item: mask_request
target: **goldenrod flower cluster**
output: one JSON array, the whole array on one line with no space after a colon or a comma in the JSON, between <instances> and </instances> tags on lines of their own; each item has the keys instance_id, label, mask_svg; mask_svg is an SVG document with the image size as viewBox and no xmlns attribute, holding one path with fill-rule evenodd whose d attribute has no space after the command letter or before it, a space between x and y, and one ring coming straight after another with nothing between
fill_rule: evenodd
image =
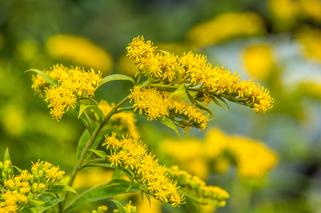
<instances>
[{"instance_id":1,"label":"goldenrod flower cluster","mask_svg":"<svg viewBox=\"0 0 321 213\"><path fill-rule=\"evenodd\" d=\"M265 29L263 19L257 14L249 12L242 12L234 13L224 13L215 17L212 19L203 23L197 25L191 29L188 33L188 37L191 42L198 47L202 47L214 44L233 38L243 36L248 36L259 35L265 33Z\"/></svg>"},{"instance_id":2,"label":"goldenrod flower cluster","mask_svg":"<svg viewBox=\"0 0 321 213\"><path fill-rule=\"evenodd\" d=\"M2 171L1 175L0 184L1 187L0 192L0 212L7 213L12 213L20 211L22 208L27 206L32 207L37 200L39 199L39 195L47 191L52 187L60 182L64 176L65 172L60 170L59 168L47 162L39 161L33 164L30 171L26 170L21 170L18 175L15 175L10 161L5 161L4 163L0 162L0 171Z\"/></svg>"},{"instance_id":3,"label":"goldenrod flower cluster","mask_svg":"<svg viewBox=\"0 0 321 213\"><path fill-rule=\"evenodd\" d=\"M117 125L118 129L119 129L127 134L132 138L135 140L138 140L140 136L136 126L136 120L133 112L119 112L114 114L113 114L111 118L110 118L112 125ZM104 101L100 101L98 105L98 106L101 110L105 116L111 111L112 107L108 102Z\"/></svg>"},{"instance_id":4,"label":"goldenrod flower cluster","mask_svg":"<svg viewBox=\"0 0 321 213\"><path fill-rule=\"evenodd\" d=\"M122 210L124 211L121 211L117 209L113 210L113 213L121 213L119 212L128 213L136 213L137 211L136 207L130 204L132 203L130 202L124 206Z\"/></svg>"},{"instance_id":5,"label":"goldenrod flower cluster","mask_svg":"<svg viewBox=\"0 0 321 213\"><path fill-rule=\"evenodd\" d=\"M249 138L238 136L229 136L225 134L221 131L217 129L212 129L208 134L206 138L205 146L207 151L206 155L210 158L219 158L224 157L224 153L229 153L232 157L236 163L238 172L241 177L256 178L264 177L268 171L270 171L277 163L278 159L277 154L264 144L259 141L254 140Z\"/></svg>"},{"instance_id":6,"label":"goldenrod flower cluster","mask_svg":"<svg viewBox=\"0 0 321 213\"><path fill-rule=\"evenodd\" d=\"M321 45L321 30L312 28L305 28L301 30L298 35L298 40L299 42L302 46L303 52L306 57L309 58L319 61L321 61L321 55L320 51Z\"/></svg>"},{"instance_id":7,"label":"goldenrod flower cluster","mask_svg":"<svg viewBox=\"0 0 321 213\"><path fill-rule=\"evenodd\" d=\"M266 80L270 75L274 68L275 70L276 63L272 47L269 45L265 43L259 43L257 44L253 44L246 47L242 53L242 59L245 69L251 77L252 77L259 80Z\"/></svg>"},{"instance_id":8,"label":"goldenrod flower cluster","mask_svg":"<svg viewBox=\"0 0 321 213\"><path fill-rule=\"evenodd\" d=\"M216 207L223 207L226 205L226 201L229 197L229 194L223 189L219 187L215 186L210 186L206 185L206 183L199 178L195 176L193 176L187 172L179 169L179 168L175 166L168 169L168 171L171 177L177 181L179 185L183 186L182 189L183 193L187 195L189 197L200 203L204 204L209 203L215 203Z\"/></svg>"},{"instance_id":9,"label":"goldenrod flower cluster","mask_svg":"<svg viewBox=\"0 0 321 213\"><path fill-rule=\"evenodd\" d=\"M89 67L92 67L96 69L101 70L104 72L110 71L112 66L112 60L110 55L106 51L94 44L86 38L78 36L62 34L54 35L49 37L46 43L47 50L50 56L57 59L61 60L62 59L73 62L77 64Z\"/></svg>"},{"instance_id":10,"label":"goldenrod flower cluster","mask_svg":"<svg viewBox=\"0 0 321 213\"><path fill-rule=\"evenodd\" d=\"M196 127L204 130L207 126L208 120L208 116L203 113L200 109L193 105L185 102L167 92L161 92L154 88L140 88L138 85L131 90L130 98L136 111L140 113L144 113L150 121L151 120L160 119L166 117L173 119L176 124L184 128L192 127Z\"/></svg>"},{"instance_id":11,"label":"goldenrod flower cluster","mask_svg":"<svg viewBox=\"0 0 321 213\"><path fill-rule=\"evenodd\" d=\"M219 98L239 103L253 108L257 112L264 112L271 108L273 104L273 100L268 91L257 83L250 81L241 81L238 76L221 67L214 66L207 62L207 58L203 55L190 52L180 56L175 55L171 53L159 50L154 46L151 41L145 41L142 36L135 37L127 48L127 56L134 61L139 70L138 74L142 74L147 76L152 79L152 83L148 86L157 88L160 90L167 90L184 86L192 99L194 106L200 107L196 104L206 104L209 100ZM166 100L156 100L165 95L154 90L148 90L151 97L146 98L142 97L143 101L136 107L141 110L150 109L145 111L150 119L155 119L158 117L166 116L167 112L166 108L160 107L155 105L166 105ZM132 91L132 96L138 101L141 94L137 88ZM193 115L197 112L191 112ZM148 104L154 104L149 106Z\"/></svg>"},{"instance_id":12,"label":"goldenrod flower cluster","mask_svg":"<svg viewBox=\"0 0 321 213\"><path fill-rule=\"evenodd\" d=\"M124 138L119 140L114 133L112 136L106 137L105 146L106 144L107 150L111 150L111 154L107 156L108 161L110 161L112 165L123 169L128 170L133 174L133 179L143 185L147 193L150 194L160 201L162 202L169 203L175 206L182 204L183 200L182 196L179 191L175 183L168 177L166 173L166 169L162 166L160 166L154 156L148 153L146 149L146 146L139 141L134 140L130 138Z\"/></svg>"},{"instance_id":13,"label":"goldenrod flower cluster","mask_svg":"<svg viewBox=\"0 0 321 213\"><path fill-rule=\"evenodd\" d=\"M101 80L101 74L94 71L93 69L87 70L81 67L66 67L62 65L54 65L51 69L45 72L49 77L56 81L56 83L49 85L41 75L37 75L33 77L33 81L32 88L36 91L44 91L44 98L48 105L50 109L50 113L54 119L61 119L63 115L67 110L75 108L77 103L77 100L81 98L88 98L92 97L99 84Z\"/></svg>"},{"instance_id":14,"label":"goldenrod flower cluster","mask_svg":"<svg viewBox=\"0 0 321 213\"><path fill-rule=\"evenodd\" d=\"M105 205L103 205L99 206L96 210L92 210L92 213L106 213L108 209L109 208Z\"/></svg>"}]
</instances>

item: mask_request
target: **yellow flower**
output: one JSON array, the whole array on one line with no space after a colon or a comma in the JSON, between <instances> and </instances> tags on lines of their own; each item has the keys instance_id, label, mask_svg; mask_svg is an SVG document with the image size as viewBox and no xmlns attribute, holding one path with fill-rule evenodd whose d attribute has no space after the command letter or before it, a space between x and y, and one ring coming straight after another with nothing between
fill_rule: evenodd
<instances>
[{"instance_id":1,"label":"yellow flower","mask_svg":"<svg viewBox=\"0 0 321 213\"><path fill-rule=\"evenodd\" d=\"M226 135L221 131L217 129L212 129L208 134L206 138L205 144L206 150L208 150L207 154L209 158L216 158L220 164L223 159L224 162L224 153L227 152L231 155L236 162L237 170L241 177L256 178L261 178L277 164L278 158L277 154L263 143L249 138L238 136L232 136Z\"/></svg>"},{"instance_id":2,"label":"yellow flower","mask_svg":"<svg viewBox=\"0 0 321 213\"><path fill-rule=\"evenodd\" d=\"M62 179L64 174L65 173L55 166L50 163L42 161L38 161L32 165L30 172L27 170L20 170L18 175L11 174L7 175L3 172L2 180L4 184L0 191L0 212L10 213L14 213L25 206L34 206L33 202L37 200L40 194L44 193L49 187L59 183ZM3 171L7 170L8 162L5 162L3 169Z\"/></svg>"},{"instance_id":3,"label":"yellow flower","mask_svg":"<svg viewBox=\"0 0 321 213\"><path fill-rule=\"evenodd\" d=\"M133 61L129 59L126 55L124 55L120 57L117 64L117 70L121 73L132 76L136 75L135 74L138 70Z\"/></svg>"},{"instance_id":4,"label":"yellow flower","mask_svg":"<svg viewBox=\"0 0 321 213\"><path fill-rule=\"evenodd\" d=\"M191 104L186 103L175 96L171 96L170 93L165 92L161 92L153 88L141 88L137 86L133 88L129 97L133 103L135 110L146 115L149 120L161 119L165 117L174 118L178 118L182 119L178 125L184 128L192 127L196 127L202 129L206 129L208 121L208 117L199 109L195 106Z\"/></svg>"},{"instance_id":5,"label":"yellow flower","mask_svg":"<svg viewBox=\"0 0 321 213\"><path fill-rule=\"evenodd\" d=\"M161 203L157 200L153 198L149 199L151 200L145 199L137 199L139 200L137 206L137 208L138 212L142 212L142 213L146 212L157 213L162 213L161 207Z\"/></svg>"},{"instance_id":6,"label":"yellow flower","mask_svg":"<svg viewBox=\"0 0 321 213\"><path fill-rule=\"evenodd\" d=\"M110 71L112 67L112 60L110 55L106 51L101 48L97 46L87 39L82 37L71 35L60 34L49 37L46 43L47 50L50 56L57 59L63 59L68 60L77 64L84 65L82 66L92 67L96 69L101 70L105 73Z\"/></svg>"},{"instance_id":7,"label":"yellow flower","mask_svg":"<svg viewBox=\"0 0 321 213\"><path fill-rule=\"evenodd\" d=\"M282 29L291 27L295 24L297 24L300 20L305 19L310 19L319 23L321 23L321 2L318 0L269 0L268 3L269 10L271 14L273 19L275 19L275 23Z\"/></svg>"},{"instance_id":8,"label":"yellow flower","mask_svg":"<svg viewBox=\"0 0 321 213\"><path fill-rule=\"evenodd\" d=\"M140 87L136 86L131 91L131 93L129 97L133 103L134 109L135 107L135 111L139 111L140 114L143 113L146 115L149 120L154 120L169 115L169 111L168 100L165 96L165 94L163 94L155 89L141 89Z\"/></svg>"},{"instance_id":9,"label":"yellow flower","mask_svg":"<svg viewBox=\"0 0 321 213\"><path fill-rule=\"evenodd\" d=\"M321 55L320 51L321 45L321 30L314 28L316 29L310 28L304 28L299 32L298 36L298 40L300 44L302 47L304 55L308 58L310 58L318 61L319 63L321 60Z\"/></svg>"},{"instance_id":10,"label":"yellow flower","mask_svg":"<svg viewBox=\"0 0 321 213\"><path fill-rule=\"evenodd\" d=\"M107 212L108 208L106 205L103 205L99 206L96 210L92 210L92 213L103 213Z\"/></svg>"},{"instance_id":11,"label":"yellow flower","mask_svg":"<svg viewBox=\"0 0 321 213\"><path fill-rule=\"evenodd\" d=\"M138 109L146 114L149 119L153 120L161 117L168 116L168 109L175 101L177 112L188 117L201 128L206 128L207 119L197 109L200 105L194 104L200 102L204 104L208 104L209 100L213 98L225 99L251 107L257 112L265 112L273 106L273 100L268 91L258 84L251 81L244 81L240 80L238 75L232 73L222 67L214 66L207 62L206 56L199 54L195 54L191 52L178 56L168 52L160 50L153 46L151 41L144 41L143 37L138 36L127 46L129 59L133 59L139 71L136 75L145 75L151 79L154 84L150 84L150 89L141 89L137 88L133 89L131 97L134 101L136 110ZM167 102L159 99L167 100L166 96L171 96L170 90L177 89L184 85L190 96L194 96L193 105L184 107L181 101L177 102L175 98L171 98L169 107ZM187 109L183 112L179 110L183 107ZM159 91L152 89L156 87ZM166 90L166 92L161 92L161 90Z\"/></svg>"},{"instance_id":12,"label":"yellow flower","mask_svg":"<svg viewBox=\"0 0 321 213\"><path fill-rule=\"evenodd\" d=\"M198 47L202 47L218 43L231 38L242 36L248 36L259 35L265 33L264 23L261 17L257 14L249 12L241 12L237 13L225 13L217 16L210 20L203 23L199 24L194 27L188 32L188 37L190 41Z\"/></svg>"},{"instance_id":13,"label":"yellow flower","mask_svg":"<svg viewBox=\"0 0 321 213\"><path fill-rule=\"evenodd\" d=\"M247 47L246 47L242 53L242 58L243 64L246 70L250 76L256 79L262 80L266 80L267 78L271 73L275 67L275 59L273 53L272 47L271 46L267 44L262 43L260 44L254 44Z\"/></svg>"},{"instance_id":14,"label":"yellow flower","mask_svg":"<svg viewBox=\"0 0 321 213\"><path fill-rule=\"evenodd\" d=\"M140 136L138 130L136 126L136 120L133 112L120 112L120 113L116 113L112 115L111 120L113 124L116 123L118 128L122 130L135 140L138 140ZM111 111L112 107L105 101L100 101L98 105L98 106L102 111L105 116Z\"/></svg>"},{"instance_id":15,"label":"yellow flower","mask_svg":"<svg viewBox=\"0 0 321 213\"><path fill-rule=\"evenodd\" d=\"M160 148L161 152L172 159L183 169L193 174L205 179L208 175L208 169L207 160L204 154L204 149L202 141L195 139L186 139L182 140L172 139L167 139L161 143Z\"/></svg>"},{"instance_id":16,"label":"yellow flower","mask_svg":"<svg viewBox=\"0 0 321 213\"><path fill-rule=\"evenodd\" d=\"M54 119L61 119L65 112L70 109L74 109L76 105L79 98L88 98L93 96L96 89L98 85L101 80L101 73L96 73L93 69L87 70L80 67L66 67L62 65L54 65L51 70L44 72L50 77L58 82L52 85L46 84L44 86L43 80L41 80L42 76L38 75L35 77L33 77L33 84L32 86L35 91L44 90L44 98L47 103L50 109L50 113Z\"/></svg>"},{"instance_id":17,"label":"yellow flower","mask_svg":"<svg viewBox=\"0 0 321 213\"><path fill-rule=\"evenodd\" d=\"M300 12L300 5L299 5L297 0L296 1L290 0L269 0L268 3L268 7L269 11L272 16L272 17L279 26L283 28L285 27L286 28L293 25L297 20L296 19Z\"/></svg>"},{"instance_id":18,"label":"yellow flower","mask_svg":"<svg viewBox=\"0 0 321 213\"><path fill-rule=\"evenodd\" d=\"M106 137L105 145L111 150L112 154L108 158L114 166L119 167L123 169L130 170L134 175L135 180L143 185L145 190L150 194L160 201L163 202L172 204L173 206L177 206L182 203L183 199L175 183L167 176L165 168L158 164L158 163L154 156L148 153L146 149L146 146L139 141L134 140L130 138L125 138L121 140L117 139L115 134L111 135L113 136Z\"/></svg>"},{"instance_id":19,"label":"yellow flower","mask_svg":"<svg viewBox=\"0 0 321 213\"><path fill-rule=\"evenodd\" d=\"M210 186L206 185L206 183L196 176L193 176L187 172L179 169L176 165L167 170L168 171L171 177L177 181L179 185L183 186L182 189L183 193L190 197L201 204L213 204L217 207L223 207L226 205L226 201L229 197L229 194L223 189L219 187L215 186Z\"/></svg>"},{"instance_id":20,"label":"yellow flower","mask_svg":"<svg viewBox=\"0 0 321 213\"><path fill-rule=\"evenodd\" d=\"M300 92L304 97L308 97L313 98L317 100L321 100L321 83L317 81L311 80L304 80L300 82L297 87Z\"/></svg>"}]
</instances>

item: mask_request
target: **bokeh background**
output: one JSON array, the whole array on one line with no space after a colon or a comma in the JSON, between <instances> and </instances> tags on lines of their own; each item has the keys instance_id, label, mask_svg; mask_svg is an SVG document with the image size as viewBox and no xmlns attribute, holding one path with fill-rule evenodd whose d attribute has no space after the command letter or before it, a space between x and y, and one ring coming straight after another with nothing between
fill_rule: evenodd
<instances>
[{"instance_id":1,"label":"bokeh background","mask_svg":"<svg viewBox=\"0 0 321 213\"><path fill-rule=\"evenodd\" d=\"M126 46L133 37L141 35L150 40L162 49L181 54L190 50L206 54L209 61L236 72L244 79L254 79L267 87L275 99L274 109L264 115L256 114L245 107L229 104L229 109L212 105L214 116L207 131L192 130L189 134L181 132L181 137L189 138L183 141L171 130L157 122L149 122L141 116L137 116L138 128L143 139L165 165L179 164L192 173L200 176L209 183L221 186L229 192L231 197L226 207L216 212L321 212L321 18L321 0L315 0L180 0L72 0L0 0L0 154L8 146L14 163L21 167L29 167L31 160L44 159L57 164L69 172L76 159L74 151L83 127L75 118L75 113L70 113L62 120L58 122L50 118L46 104L31 90L31 76L23 71L30 68L47 69L57 62L69 65L80 65L101 70L104 74L119 73L134 75L135 68L126 57ZM219 129L227 135L239 135L265 144L278 156L277 165L261 178L242 177L237 170L239 165L229 162L201 161L197 156L191 159L183 152L194 153L193 142L197 141L199 148L204 142L204 137L212 128ZM114 82L100 89L97 93L97 97L112 102L127 94L131 85L124 82ZM175 210L154 204L155 208L140 212L185 212L181 209ZM98 172L94 176L86 175L91 180L109 174ZM181 141L179 150L173 145L168 145L168 141ZM215 212L209 208L197 210L201 212ZM252 156L248 155L248 164L251 165ZM182 159L188 162L182 163Z\"/></svg>"}]
</instances>

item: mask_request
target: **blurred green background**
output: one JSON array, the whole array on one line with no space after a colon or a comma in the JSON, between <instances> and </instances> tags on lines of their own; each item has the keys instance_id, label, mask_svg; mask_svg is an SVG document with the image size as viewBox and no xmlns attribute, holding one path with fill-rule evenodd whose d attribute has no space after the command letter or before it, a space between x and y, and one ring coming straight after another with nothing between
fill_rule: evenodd
<instances>
[{"instance_id":1,"label":"blurred green background","mask_svg":"<svg viewBox=\"0 0 321 213\"><path fill-rule=\"evenodd\" d=\"M30 68L47 69L57 62L72 65L81 65L100 69L104 74L117 73L133 74L135 70L125 57L125 48L130 40L137 35L142 35L161 48L178 53L182 53L190 50L206 54L211 62L237 72L245 79L254 79L267 86L275 100L275 106L273 110L264 115L259 115L244 107L231 104L228 111L213 105L214 117L209 128L216 127L230 134L238 134L263 141L279 155L279 162L261 184L252 184L237 177L233 169L224 174L209 173L207 182L221 186L231 193L227 207L218 210L217 212L321 212L321 86L321 0L269 0L265 1L249 0L122 0L55 0L0 0L0 154L8 146L14 163L22 167L30 166L30 161L41 159L51 161L69 172L76 159L74 153L77 140L83 129L72 112L59 122L50 118L46 104L31 90L31 76L23 72ZM158 147L166 137L176 138L175 133L156 122L150 122L138 115L138 126L143 139L165 164L173 163L164 157ZM116 82L101 88L97 93L98 99L105 99L111 102L118 100L129 91L131 84ZM203 138L204 133L193 129L187 137ZM166 213L173 211L165 208Z\"/></svg>"}]
</instances>

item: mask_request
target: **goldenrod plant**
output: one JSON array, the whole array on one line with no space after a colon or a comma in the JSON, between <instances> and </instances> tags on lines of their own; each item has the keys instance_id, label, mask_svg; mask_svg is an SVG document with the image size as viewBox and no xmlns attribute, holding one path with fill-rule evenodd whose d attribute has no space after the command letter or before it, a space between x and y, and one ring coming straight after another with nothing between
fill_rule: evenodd
<instances>
[{"instance_id":1,"label":"goldenrod plant","mask_svg":"<svg viewBox=\"0 0 321 213\"><path fill-rule=\"evenodd\" d=\"M91 68L65 66L59 63L46 70L31 69L27 71L35 73L32 77L32 88L48 105L51 117L60 121L67 112L78 112L76 117L81 121L85 129L79 140L75 153L77 160L72 170L65 173L55 166L47 162L39 161L34 163L30 171L21 170L11 165L11 161L7 159L1 164L1 179L0 212L79 212L87 205L91 205L92 212L137 212L135 201L129 195L126 206L122 201L114 199L115 196L140 192L144 199L154 198L164 204L168 204L174 208L187 205L210 205L216 208L224 207L228 201L229 195L226 191L218 186L208 185L199 178L176 167L167 167L161 164L153 152L143 141L136 126L135 113L142 114L150 121L157 120L177 132L181 129L186 132L192 128L196 128L205 131L213 114L208 106L212 103L224 108L228 107L228 102L233 102L252 108L255 112L263 113L273 107L273 98L269 95L269 91L257 83L249 80L241 80L239 76L220 66L216 66L209 63L205 55L189 52L179 55L159 49L150 41L145 39L141 36L137 36L127 45L127 56L137 66L137 71L134 77L118 74L103 76L101 72ZM104 85L113 81L127 81L133 83L129 93L118 102L112 103L108 100L97 100L94 93ZM104 168L113 172L112 176L108 175L105 181L92 187L78 187L76 181L83 173L85 169L92 167ZM238 158L238 147L227 146ZM208 151L216 148L214 143ZM243 158L239 158L241 164Z\"/></svg>"}]
</instances>

